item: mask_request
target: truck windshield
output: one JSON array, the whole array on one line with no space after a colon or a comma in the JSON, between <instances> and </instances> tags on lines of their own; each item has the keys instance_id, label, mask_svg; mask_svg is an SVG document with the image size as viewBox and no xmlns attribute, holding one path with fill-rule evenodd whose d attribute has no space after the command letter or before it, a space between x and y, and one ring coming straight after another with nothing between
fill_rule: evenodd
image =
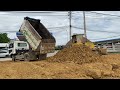
<instances>
[{"instance_id":1,"label":"truck windshield","mask_svg":"<svg viewBox=\"0 0 120 90\"><path fill-rule=\"evenodd\" d=\"M18 46L21 47L26 47L28 45L25 43L18 43Z\"/></svg>"},{"instance_id":2,"label":"truck windshield","mask_svg":"<svg viewBox=\"0 0 120 90\"><path fill-rule=\"evenodd\" d=\"M9 43L9 48L13 48L14 44L12 42L10 45Z\"/></svg>"}]
</instances>

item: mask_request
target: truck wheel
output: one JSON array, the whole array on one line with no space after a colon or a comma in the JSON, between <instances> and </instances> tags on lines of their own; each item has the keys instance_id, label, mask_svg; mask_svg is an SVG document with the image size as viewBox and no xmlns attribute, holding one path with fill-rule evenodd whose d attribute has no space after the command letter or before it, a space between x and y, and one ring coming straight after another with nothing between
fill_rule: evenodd
<instances>
[{"instance_id":1,"label":"truck wheel","mask_svg":"<svg viewBox=\"0 0 120 90\"><path fill-rule=\"evenodd\" d=\"M45 60L47 56L47 54L43 54L39 55L39 60Z\"/></svg>"},{"instance_id":2,"label":"truck wheel","mask_svg":"<svg viewBox=\"0 0 120 90\"><path fill-rule=\"evenodd\" d=\"M24 61L30 61L30 57L28 53L25 53L24 56Z\"/></svg>"},{"instance_id":3,"label":"truck wheel","mask_svg":"<svg viewBox=\"0 0 120 90\"><path fill-rule=\"evenodd\" d=\"M15 61L15 55L10 56L12 57L12 61L16 62Z\"/></svg>"}]
</instances>

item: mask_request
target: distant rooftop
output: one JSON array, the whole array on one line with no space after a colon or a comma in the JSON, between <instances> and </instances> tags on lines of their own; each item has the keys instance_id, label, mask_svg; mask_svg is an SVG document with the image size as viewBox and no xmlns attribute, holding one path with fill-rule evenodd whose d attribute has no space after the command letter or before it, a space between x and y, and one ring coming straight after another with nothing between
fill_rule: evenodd
<instances>
[{"instance_id":1,"label":"distant rooftop","mask_svg":"<svg viewBox=\"0 0 120 90\"><path fill-rule=\"evenodd\" d=\"M95 41L95 43L100 43L109 42L113 42L120 41L120 38L116 38L118 39L111 39L107 40Z\"/></svg>"}]
</instances>

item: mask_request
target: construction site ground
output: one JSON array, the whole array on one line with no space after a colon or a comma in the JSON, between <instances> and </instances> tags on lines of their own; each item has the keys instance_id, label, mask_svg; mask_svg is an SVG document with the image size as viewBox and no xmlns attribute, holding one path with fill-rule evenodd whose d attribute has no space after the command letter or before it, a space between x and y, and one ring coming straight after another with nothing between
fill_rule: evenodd
<instances>
[{"instance_id":1,"label":"construction site ground","mask_svg":"<svg viewBox=\"0 0 120 90\"><path fill-rule=\"evenodd\" d=\"M0 78L3 79L119 79L120 77L120 54L110 54L101 56L102 57L102 61L94 62L90 63L78 64L71 62L64 62L58 63L60 62L49 62L46 60L39 61L27 62L16 62L8 61L0 62Z\"/></svg>"}]
</instances>

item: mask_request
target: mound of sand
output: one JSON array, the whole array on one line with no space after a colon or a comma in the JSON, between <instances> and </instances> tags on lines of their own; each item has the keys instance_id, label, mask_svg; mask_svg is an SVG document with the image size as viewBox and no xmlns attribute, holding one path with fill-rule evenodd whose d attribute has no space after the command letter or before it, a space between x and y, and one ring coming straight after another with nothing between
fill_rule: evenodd
<instances>
[{"instance_id":1,"label":"mound of sand","mask_svg":"<svg viewBox=\"0 0 120 90\"><path fill-rule=\"evenodd\" d=\"M60 51L54 56L48 59L48 61L53 62L73 62L79 64L88 63L93 62L100 61L101 58L100 55L91 50L89 47L82 45L75 45L69 48L66 48Z\"/></svg>"}]
</instances>

